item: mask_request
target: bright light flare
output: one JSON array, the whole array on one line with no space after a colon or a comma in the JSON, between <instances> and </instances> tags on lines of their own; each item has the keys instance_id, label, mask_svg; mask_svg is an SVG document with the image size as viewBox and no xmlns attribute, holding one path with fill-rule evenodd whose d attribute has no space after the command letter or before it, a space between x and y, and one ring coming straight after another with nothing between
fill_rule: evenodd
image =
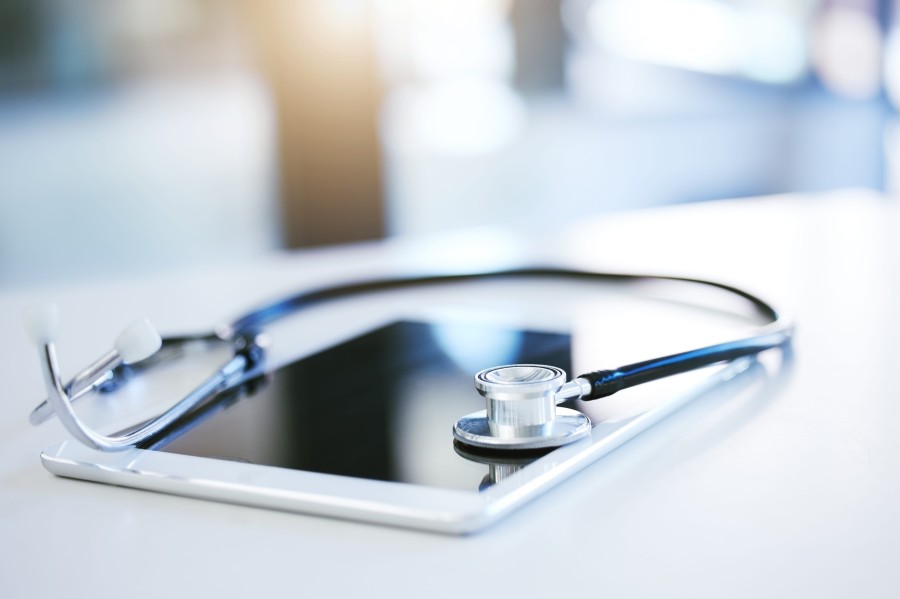
<instances>
[{"instance_id":1,"label":"bright light flare","mask_svg":"<svg viewBox=\"0 0 900 599\"><path fill-rule=\"evenodd\" d=\"M588 31L592 39L614 53L636 60L715 74L741 75L767 82L789 82L801 76L807 61L804 36L801 27L786 15L775 12L750 11L708 0L597 0L589 8L586 16Z\"/></svg>"},{"instance_id":2,"label":"bright light flare","mask_svg":"<svg viewBox=\"0 0 900 599\"><path fill-rule=\"evenodd\" d=\"M878 24L873 16L861 10L841 7L833 7L824 12L817 23L815 32L814 61L822 82L835 93L854 99L869 99L878 92L881 78L881 58L882 40ZM889 89L898 83L889 81ZM897 53L891 48L891 54Z\"/></svg>"},{"instance_id":3,"label":"bright light flare","mask_svg":"<svg viewBox=\"0 0 900 599\"><path fill-rule=\"evenodd\" d=\"M524 103L509 85L498 81L474 79L470 80L453 80L419 89L408 90L394 98L390 112L403 118L387 119L393 124L391 141L396 147L409 150L422 149L444 155L478 155L496 151L510 143L523 127L526 117Z\"/></svg>"}]
</instances>

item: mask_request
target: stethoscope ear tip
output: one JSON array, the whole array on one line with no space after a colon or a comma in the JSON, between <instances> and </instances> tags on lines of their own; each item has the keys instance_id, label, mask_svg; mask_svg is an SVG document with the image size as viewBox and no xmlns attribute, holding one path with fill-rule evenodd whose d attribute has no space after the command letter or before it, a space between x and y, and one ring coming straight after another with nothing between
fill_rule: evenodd
<instances>
[{"instance_id":1,"label":"stethoscope ear tip","mask_svg":"<svg viewBox=\"0 0 900 599\"><path fill-rule=\"evenodd\" d=\"M115 348L124 363L129 364L143 360L154 354L161 348L162 342L159 334L147 318L142 318L133 322L120 333L115 342Z\"/></svg>"},{"instance_id":2,"label":"stethoscope ear tip","mask_svg":"<svg viewBox=\"0 0 900 599\"><path fill-rule=\"evenodd\" d=\"M30 340L36 345L40 346L45 344L54 342L58 334L59 316L58 306L53 303L45 303L32 306L26 309L24 313L24 320L25 328Z\"/></svg>"},{"instance_id":3,"label":"stethoscope ear tip","mask_svg":"<svg viewBox=\"0 0 900 599\"><path fill-rule=\"evenodd\" d=\"M115 348L123 363L128 364L146 359L157 352L162 347L162 340L159 334L146 317L133 322L120 333L115 342ZM58 335L59 325L59 310L57 305L53 303L44 303L31 306L24 311L23 318L26 332L29 338L35 345L40 346L55 342Z\"/></svg>"}]
</instances>

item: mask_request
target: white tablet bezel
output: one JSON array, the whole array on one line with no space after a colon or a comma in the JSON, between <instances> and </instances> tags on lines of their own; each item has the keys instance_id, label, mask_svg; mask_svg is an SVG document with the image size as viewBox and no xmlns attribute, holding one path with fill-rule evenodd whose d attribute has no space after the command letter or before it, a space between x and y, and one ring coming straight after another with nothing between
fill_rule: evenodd
<instances>
[{"instance_id":1,"label":"white tablet bezel","mask_svg":"<svg viewBox=\"0 0 900 599\"><path fill-rule=\"evenodd\" d=\"M74 441L67 441L42 453L42 461L47 470L56 475L185 496L287 511L458 534L475 532L487 526L576 473L714 387L746 370L751 362L745 359L715 369L689 391L677 393L660 401L655 407L626 420L595 425L589 438L550 452L508 477L480 492L474 489L470 492L411 484L363 479L140 449L117 453L92 450ZM448 429L448 443L453 441Z\"/></svg>"}]
</instances>

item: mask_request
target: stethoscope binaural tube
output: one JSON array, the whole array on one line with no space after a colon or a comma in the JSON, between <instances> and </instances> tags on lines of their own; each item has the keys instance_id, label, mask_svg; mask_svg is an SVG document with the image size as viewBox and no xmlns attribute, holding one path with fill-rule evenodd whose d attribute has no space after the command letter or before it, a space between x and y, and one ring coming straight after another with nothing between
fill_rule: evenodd
<instances>
[{"instance_id":1,"label":"stethoscope binaural tube","mask_svg":"<svg viewBox=\"0 0 900 599\"><path fill-rule=\"evenodd\" d=\"M548 446L545 432L564 429L551 437L564 439L563 444L574 439L569 429L573 427L584 437L584 421L575 415L576 422L569 422L572 410L556 407L556 403L576 397L587 400L608 396L622 389L653 380L754 354L790 342L794 326L784 320L770 304L745 291L725 284L693 278L594 272L557 268L523 268L517 269L471 273L390 278L356 282L300 292L259 307L202 337L232 343L233 356L196 389L164 413L135 431L115 437L104 436L91 429L77 417L71 406L71 400L111 378L121 359L110 353L62 385L53 344L52 319L31 325L32 337L39 347L48 400L32 413L32 424L39 424L49 415L47 403L74 437L90 447L106 451L124 450L145 443L180 417L200 406L221 391L260 374L265 355L258 339L263 326L288 315L330 301L376 292L459 282L524 278L541 278L628 283L663 281L703 285L727 291L746 299L769 323L749 337L608 370L600 370L584 374L566 384L565 373L540 370L554 368L535 365L524 365L537 369L532 372L516 371L512 379L522 376L529 380L502 380L518 366L489 369L498 375L485 381L479 392L508 397L504 405L486 396L485 431L477 433L486 438L506 439L500 443L509 449L559 446L555 440ZM482 446L457 431L459 421L453 432L457 440L477 447ZM536 393L542 397L543 406L526 406ZM164 346L178 345L182 340L171 338L162 341ZM530 410L538 410L538 416L531 414L519 425L519 419ZM199 337L184 337L184 344ZM515 403L517 397L527 399L524 403ZM139 366L147 359L133 360Z\"/></svg>"}]
</instances>

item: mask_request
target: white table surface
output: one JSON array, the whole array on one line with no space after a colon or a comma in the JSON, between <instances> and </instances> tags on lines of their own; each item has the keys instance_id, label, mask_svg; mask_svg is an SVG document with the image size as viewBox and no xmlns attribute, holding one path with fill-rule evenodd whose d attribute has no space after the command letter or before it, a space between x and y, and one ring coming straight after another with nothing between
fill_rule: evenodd
<instances>
[{"instance_id":1,"label":"white table surface","mask_svg":"<svg viewBox=\"0 0 900 599\"><path fill-rule=\"evenodd\" d=\"M0 294L4 394L0 417L0 597L147 596L454 596L762 597L897 597L900 593L900 327L900 210L896 203L862 190L691 205L602 217L535 238L494 231L277 255L227 268ZM38 363L19 323L23 309L36 299L53 299L61 306L60 358L66 373L106 351L117 332L135 316L146 314L164 332L202 329L219 318L296 287L378 273L497 264L537 258L583 267L660 272L718 278L768 295L795 314L799 325L792 374L771 399L723 429L715 413L676 414L658 435L643 435L481 534L457 537L249 508L57 478L40 467L39 453L66 436L57 422L30 428L26 416L42 394Z\"/></svg>"}]
</instances>

